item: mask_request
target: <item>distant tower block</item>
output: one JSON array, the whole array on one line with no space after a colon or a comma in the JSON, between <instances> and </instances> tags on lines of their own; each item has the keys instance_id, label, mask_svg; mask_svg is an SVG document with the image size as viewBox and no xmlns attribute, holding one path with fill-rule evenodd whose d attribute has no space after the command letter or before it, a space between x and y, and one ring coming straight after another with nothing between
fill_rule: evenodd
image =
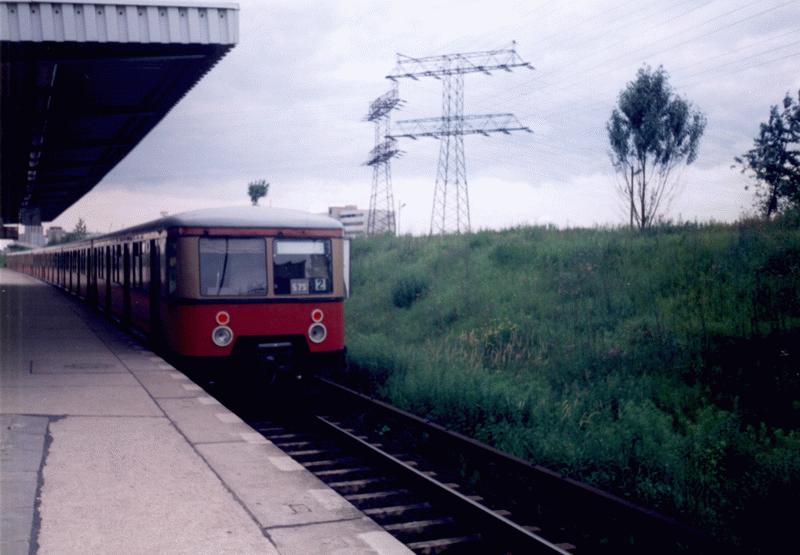
<instances>
[{"instance_id":1,"label":"distant tower block","mask_svg":"<svg viewBox=\"0 0 800 555\"><path fill-rule=\"evenodd\" d=\"M489 75L496 70L512 71L516 67L534 68L530 63L523 61L515 51L516 41L510 49L440 55L421 58L414 58L398 54L395 73L386 77L395 82L401 78L433 77L442 81L442 117L397 121L398 132L389 137L394 138L404 137L415 139L424 136L438 138L440 142L439 158L432 211L430 233L470 232L470 212L463 136L467 134L481 134L487 136L493 132L510 133L514 131L533 132L524 126L511 114L464 115L464 74L479 72Z\"/></svg>"},{"instance_id":2,"label":"distant tower block","mask_svg":"<svg viewBox=\"0 0 800 555\"><path fill-rule=\"evenodd\" d=\"M384 233L396 234L396 222L391 177L391 159L400 155L396 140L389 136L391 111L402 105L396 84L391 90L373 101L370 105L366 120L374 122L375 134L375 146L371 151L365 165L372 166L373 174L367 226L368 235Z\"/></svg>"}]
</instances>

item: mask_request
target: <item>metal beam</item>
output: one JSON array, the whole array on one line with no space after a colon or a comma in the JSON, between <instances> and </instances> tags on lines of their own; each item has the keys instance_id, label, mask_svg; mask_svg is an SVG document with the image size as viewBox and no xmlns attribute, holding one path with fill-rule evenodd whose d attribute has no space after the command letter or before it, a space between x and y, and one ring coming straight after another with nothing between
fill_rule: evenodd
<instances>
[{"instance_id":1,"label":"metal beam","mask_svg":"<svg viewBox=\"0 0 800 555\"><path fill-rule=\"evenodd\" d=\"M490 133L500 133L509 134L516 131L534 133L529 127L522 125L514 115L509 113L502 114L487 114L426 118L398 121L395 125L396 131L388 137L393 139L406 138L416 139L422 137L430 137L437 138L445 136L479 134L486 136Z\"/></svg>"}]
</instances>

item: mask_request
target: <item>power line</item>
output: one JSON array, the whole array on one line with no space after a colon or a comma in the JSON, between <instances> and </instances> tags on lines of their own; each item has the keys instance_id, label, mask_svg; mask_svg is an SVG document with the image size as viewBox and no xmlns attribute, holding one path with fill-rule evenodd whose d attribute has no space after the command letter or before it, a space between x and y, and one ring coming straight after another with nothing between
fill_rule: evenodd
<instances>
[{"instance_id":1,"label":"power line","mask_svg":"<svg viewBox=\"0 0 800 555\"><path fill-rule=\"evenodd\" d=\"M641 59L641 53L644 48L652 47L664 42L665 39L653 41L634 52L627 51L615 57L603 60L603 64L594 64L594 69L580 70L581 64L573 65L570 72L560 74L567 76L571 75L580 76L576 79L565 83L556 81L547 83L537 88L537 93L552 87L566 88L580 86L585 86L587 77L597 78L617 71L618 67L609 67L610 63L633 56L637 56ZM672 44L659 50L649 52L643 58L648 58L663 53L692 42L718 33L722 31L792 4L796 4L796 0L790 0L765 9L704 33L699 34L677 43ZM762 2L756 1L722 13L679 31L679 34L695 29L752 6L760 4ZM499 98L506 98L516 90L529 86L535 80L528 80L513 87L508 88L501 95L490 95L485 98L495 101ZM553 74L559 76L558 72Z\"/></svg>"}]
</instances>

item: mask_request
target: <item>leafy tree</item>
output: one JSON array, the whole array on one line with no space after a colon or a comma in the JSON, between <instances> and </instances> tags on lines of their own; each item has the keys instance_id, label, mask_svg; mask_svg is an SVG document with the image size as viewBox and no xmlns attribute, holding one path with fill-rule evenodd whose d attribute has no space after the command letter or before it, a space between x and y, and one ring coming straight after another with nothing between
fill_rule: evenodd
<instances>
[{"instance_id":1,"label":"leafy tree","mask_svg":"<svg viewBox=\"0 0 800 555\"><path fill-rule=\"evenodd\" d=\"M258 200L261 198L266 196L268 192L270 184L263 179L250 182L248 188L248 194L251 200L253 206L258 205Z\"/></svg>"},{"instance_id":2,"label":"leafy tree","mask_svg":"<svg viewBox=\"0 0 800 555\"><path fill-rule=\"evenodd\" d=\"M618 105L612 112L607 128L611 149L610 156L615 169L622 175L624 182L620 187L620 192L629 211L631 228L635 226L642 230L652 225L675 188L676 182L672 178L672 171L682 163L691 164L696 159L699 142L706 125L706 118L699 110L695 110L688 101L677 96L668 82L668 73L661 67L654 71L648 66L644 66L637 73L636 79L628 84L618 97Z\"/></svg>"},{"instance_id":3,"label":"leafy tree","mask_svg":"<svg viewBox=\"0 0 800 555\"><path fill-rule=\"evenodd\" d=\"M756 205L767 219L789 207L800 207L800 89L796 103L788 93L783 100L783 112L775 104L771 108L768 123L761 123L759 134L754 140L754 147L742 155L734 158L743 173L749 173L756 181Z\"/></svg>"},{"instance_id":4,"label":"leafy tree","mask_svg":"<svg viewBox=\"0 0 800 555\"><path fill-rule=\"evenodd\" d=\"M82 239L86 237L88 233L86 224L83 218L79 218L72 232L73 240L78 240Z\"/></svg>"},{"instance_id":5,"label":"leafy tree","mask_svg":"<svg viewBox=\"0 0 800 555\"><path fill-rule=\"evenodd\" d=\"M72 231L65 233L61 240L51 242L48 244L54 244L69 243L69 242L82 240L88 236L88 232L86 224L83 218L79 218Z\"/></svg>"}]
</instances>

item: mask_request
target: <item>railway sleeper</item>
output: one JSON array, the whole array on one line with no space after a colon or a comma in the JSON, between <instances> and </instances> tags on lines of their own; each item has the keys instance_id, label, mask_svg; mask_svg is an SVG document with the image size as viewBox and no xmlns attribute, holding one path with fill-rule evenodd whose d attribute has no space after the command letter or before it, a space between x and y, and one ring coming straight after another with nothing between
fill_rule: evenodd
<instances>
[{"instance_id":1,"label":"railway sleeper","mask_svg":"<svg viewBox=\"0 0 800 555\"><path fill-rule=\"evenodd\" d=\"M409 534L413 534L417 535L422 532L428 532L435 528L440 528L447 525L451 525L456 521L451 517L440 517L421 520L408 521L382 525L385 530L397 535Z\"/></svg>"},{"instance_id":2,"label":"railway sleeper","mask_svg":"<svg viewBox=\"0 0 800 555\"><path fill-rule=\"evenodd\" d=\"M293 441L289 442L275 441L274 438L269 438L274 444L283 450L292 449L297 449L313 445L313 442L307 440L303 441Z\"/></svg>"},{"instance_id":3,"label":"railway sleeper","mask_svg":"<svg viewBox=\"0 0 800 555\"><path fill-rule=\"evenodd\" d=\"M328 477L351 476L361 475L374 472L374 468L363 466L349 466L351 467L328 469L330 470L319 470L315 471L316 476L321 478Z\"/></svg>"},{"instance_id":4,"label":"railway sleeper","mask_svg":"<svg viewBox=\"0 0 800 555\"><path fill-rule=\"evenodd\" d=\"M268 437L273 436L271 435L286 433L285 428L278 426L274 426L270 424L249 423L250 424L255 430L264 435Z\"/></svg>"},{"instance_id":5,"label":"railway sleeper","mask_svg":"<svg viewBox=\"0 0 800 555\"><path fill-rule=\"evenodd\" d=\"M400 488L394 489L371 492L361 492L349 494L342 494L346 499L360 508L371 508L395 505L412 502L408 499L411 495L408 489Z\"/></svg>"},{"instance_id":6,"label":"railway sleeper","mask_svg":"<svg viewBox=\"0 0 800 555\"><path fill-rule=\"evenodd\" d=\"M418 553L427 555L441 553L447 550L448 551L455 547L467 548L472 549L473 546L482 540L480 534L469 534L466 535L412 542L406 544L408 548Z\"/></svg>"},{"instance_id":7,"label":"railway sleeper","mask_svg":"<svg viewBox=\"0 0 800 555\"><path fill-rule=\"evenodd\" d=\"M269 439L274 442L277 440L286 440L295 439L303 437L307 437L303 434L291 433L283 433L281 434L269 435Z\"/></svg>"},{"instance_id":8,"label":"railway sleeper","mask_svg":"<svg viewBox=\"0 0 800 555\"><path fill-rule=\"evenodd\" d=\"M299 459L303 457L310 457L322 455L327 457L333 454L330 450L318 449L302 449L298 450L285 450L286 454L294 458Z\"/></svg>"},{"instance_id":9,"label":"railway sleeper","mask_svg":"<svg viewBox=\"0 0 800 555\"><path fill-rule=\"evenodd\" d=\"M423 521L432 520L438 518L451 517L452 515L439 512L433 509L411 509L400 513L391 513L371 516L371 518L377 522L382 526L401 524L407 522Z\"/></svg>"},{"instance_id":10,"label":"railway sleeper","mask_svg":"<svg viewBox=\"0 0 800 555\"><path fill-rule=\"evenodd\" d=\"M390 480L385 477L377 477L363 479L327 482L328 486L340 492L353 493L361 492L366 489L373 486L382 485L388 482Z\"/></svg>"},{"instance_id":11,"label":"railway sleeper","mask_svg":"<svg viewBox=\"0 0 800 555\"><path fill-rule=\"evenodd\" d=\"M424 511L432 510L432 505L427 502L419 502L421 503L402 504L400 505L386 506L364 509L362 512L368 516L375 518L391 517L396 516L405 516L409 514Z\"/></svg>"},{"instance_id":12,"label":"railway sleeper","mask_svg":"<svg viewBox=\"0 0 800 555\"><path fill-rule=\"evenodd\" d=\"M331 459L324 459L303 461L302 465L316 473L317 469L326 468L334 468L346 465L356 464L358 461L352 457L341 457L343 458Z\"/></svg>"}]
</instances>

